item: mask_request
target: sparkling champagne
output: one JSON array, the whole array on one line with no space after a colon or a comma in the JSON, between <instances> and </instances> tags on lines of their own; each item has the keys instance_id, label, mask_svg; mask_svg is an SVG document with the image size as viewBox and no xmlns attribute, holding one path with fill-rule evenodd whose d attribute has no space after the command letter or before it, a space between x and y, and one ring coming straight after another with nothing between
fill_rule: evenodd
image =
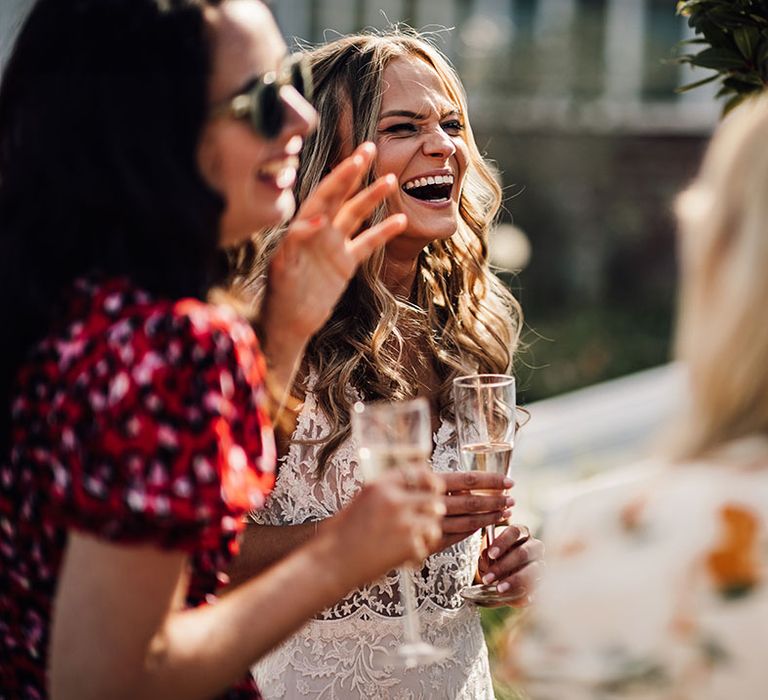
<instances>
[{"instance_id":1,"label":"sparkling champagne","mask_svg":"<svg viewBox=\"0 0 768 700\"><path fill-rule=\"evenodd\" d=\"M508 475L513 448L513 443L505 442L501 443L479 443L463 445L460 452L463 468L468 471L476 471L496 473L504 475ZM485 494L498 494L496 490L476 489L472 493Z\"/></svg>"},{"instance_id":2,"label":"sparkling champagne","mask_svg":"<svg viewBox=\"0 0 768 700\"><path fill-rule=\"evenodd\" d=\"M361 469L365 480L374 480L382 475L386 471L396 468L414 467L423 469L427 467L429 453L418 446L405 445L401 446L392 445L377 447L362 447L359 451Z\"/></svg>"}]
</instances>

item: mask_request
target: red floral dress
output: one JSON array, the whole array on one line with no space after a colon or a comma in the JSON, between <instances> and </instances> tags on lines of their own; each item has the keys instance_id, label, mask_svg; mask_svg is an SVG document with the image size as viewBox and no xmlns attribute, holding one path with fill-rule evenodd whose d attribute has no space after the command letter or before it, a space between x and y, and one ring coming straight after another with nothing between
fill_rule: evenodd
<instances>
[{"instance_id":1,"label":"red floral dress","mask_svg":"<svg viewBox=\"0 0 768 700\"><path fill-rule=\"evenodd\" d=\"M232 313L194 300L158 300L123 280L81 279L75 284L66 316L51 334L35 347L20 371L12 409L12 450L0 465L0 698L47 698L46 668L52 609L69 528L83 531L117 543L146 543L190 553L192 573L187 598L189 607L210 603L223 569L235 553L244 512L261 507L274 482L274 445L270 424L262 408L264 367L252 330ZM249 677L223 697L255 699L261 696Z\"/></svg>"}]
</instances>

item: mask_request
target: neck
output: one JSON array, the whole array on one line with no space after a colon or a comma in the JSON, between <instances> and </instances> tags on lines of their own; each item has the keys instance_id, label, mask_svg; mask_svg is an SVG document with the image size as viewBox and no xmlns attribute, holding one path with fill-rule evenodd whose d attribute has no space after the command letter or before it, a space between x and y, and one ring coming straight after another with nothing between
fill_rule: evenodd
<instances>
[{"instance_id":1,"label":"neck","mask_svg":"<svg viewBox=\"0 0 768 700\"><path fill-rule=\"evenodd\" d=\"M411 294L418 269L418 256L397 257L388 253L385 258L382 274L382 281L389 291L395 296L408 298Z\"/></svg>"}]
</instances>

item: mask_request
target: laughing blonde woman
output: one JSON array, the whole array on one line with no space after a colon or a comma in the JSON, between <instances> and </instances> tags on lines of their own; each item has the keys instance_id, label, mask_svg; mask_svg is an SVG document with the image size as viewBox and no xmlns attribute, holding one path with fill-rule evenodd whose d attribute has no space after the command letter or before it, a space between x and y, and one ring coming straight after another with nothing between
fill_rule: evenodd
<instances>
[{"instance_id":1,"label":"laughing blonde woman","mask_svg":"<svg viewBox=\"0 0 768 700\"><path fill-rule=\"evenodd\" d=\"M428 398L432 408L434 435L433 468L446 478L447 488L443 541L412 575L416 588L423 635L432 644L452 650L446 661L404 671L377 666L376 657L397 647L404 641L397 572L356 591L312 620L303 630L258 665L256 672L267 698L399 699L434 698L478 700L494 698L486 648L478 612L458 594L473 581L479 562L483 581L497 583L501 592L517 591L522 603L539 566L540 544L522 527L510 526L482 556L479 527L508 520L514 502L508 491L513 484L501 475L460 472L452 414L451 388L454 377L473 372L502 373L510 369L522 319L517 302L488 269L487 233L500 204L500 188L474 143L462 86L447 62L431 45L416 37L395 33L345 37L310 52L321 128L308 140L296 189L299 202L307 198L324 175L359 144L370 139L378 146L374 173L393 172L400 184L378 216L404 213L409 220L404 232L355 276L327 323L312 339L295 393L303 395L303 408L280 469L275 493L248 531L235 577L245 578L327 527L342 507L361 489L362 477L349 427L350 408L356 400L400 400L419 395ZM470 492L486 488L485 496Z\"/></svg>"}]
</instances>

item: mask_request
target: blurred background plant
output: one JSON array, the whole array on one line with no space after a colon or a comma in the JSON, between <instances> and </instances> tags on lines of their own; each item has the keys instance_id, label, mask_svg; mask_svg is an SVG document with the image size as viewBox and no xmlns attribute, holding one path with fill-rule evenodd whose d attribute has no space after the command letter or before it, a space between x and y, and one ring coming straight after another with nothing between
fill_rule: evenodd
<instances>
[{"instance_id":1,"label":"blurred background plant","mask_svg":"<svg viewBox=\"0 0 768 700\"><path fill-rule=\"evenodd\" d=\"M722 111L728 112L746 98L763 90L768 83L768 0L680 0L677 4L677 13L687 18L688 24L696 33L696 37L680 43L684 48L695 47L699 50L694 53L682 53L677 61L710 70L715 72L679 89L680 93L715 81L720 87L716 97L727 98Z\"/></svg>"}]
</instances>

